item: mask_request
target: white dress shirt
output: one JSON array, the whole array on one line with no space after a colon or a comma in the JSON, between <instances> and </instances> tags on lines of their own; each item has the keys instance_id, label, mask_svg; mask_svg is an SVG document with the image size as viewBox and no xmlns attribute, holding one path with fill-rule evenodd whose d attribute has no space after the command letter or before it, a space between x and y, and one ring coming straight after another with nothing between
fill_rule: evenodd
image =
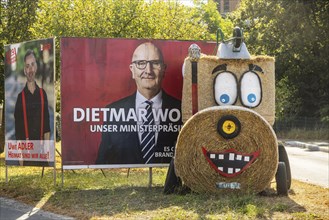
<instances>
[{"instance_id":1,"label":"white dress shirt","mask_svg":"<svg viewBox=\"0 0 329 220\"><path fill-rule=\"evenodd\" d=\"M138 120L140 119L139 113L139 109L145 109L147 105L145 102L146 101L151 101L153 102L152 107L153 110L154 108L157 113L162 107L162 91L161 91L154 97L150 100L146 99L138 90L136 93L136 100L135 109L137 116L138 122L137 120L137 125L139 126L143 124L142 120ZM155 132L155 143L157 143L158 134L159 133ZM142 133L140 132L138 132L139 140L141 143L141 139ZM155 126L160 124L160 121L154 121Z\"/></svg>"}]
</instances>

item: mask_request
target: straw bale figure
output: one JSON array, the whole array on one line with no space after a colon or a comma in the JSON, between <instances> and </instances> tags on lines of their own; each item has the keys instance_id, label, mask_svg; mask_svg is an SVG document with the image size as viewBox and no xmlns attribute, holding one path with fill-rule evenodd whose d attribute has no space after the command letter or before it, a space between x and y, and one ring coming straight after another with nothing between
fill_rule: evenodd
<instances>
[{"instance_id":1,"label":"straw bale figure","mask_svg":"<svg viewBox=\"0 0 329 220\"><path fill-rule=\"evenodd\" d=\"M220 59L216 56L202 55L197 59L189 57L185 59L183 71L184 76L182 102L182 113L184 124L177 141L174 165L175 172L185 185L195 192L226 193L255 193L260 192L269 186L275 175L278 164L278 145L276 136L272 128L275 115L275 97L274 58L266 56L254 56L249 59Z\"/></svg>"}]
</instances>

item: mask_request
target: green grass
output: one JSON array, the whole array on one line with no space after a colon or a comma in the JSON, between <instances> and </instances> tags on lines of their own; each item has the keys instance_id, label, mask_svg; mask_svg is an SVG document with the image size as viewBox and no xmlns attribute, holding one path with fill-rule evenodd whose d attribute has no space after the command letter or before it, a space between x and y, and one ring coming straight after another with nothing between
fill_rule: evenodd
<instances>
[{"instance_id":1,"label":"green grass","mask_svg":"<svg viewBox=\"0 0 329 220\"><path fill-rule=\"evenodd\" d=\"M5 178L4 154L1 154L0 161L1 174L0 179L0 194L59 214L69 215L78 219L206 219L329 219L329 194L329 190L314 186L294 181L289 197L280 197L276 196L274 188L270 189L267 196L251 195L224 195L220 196L192 193L184 195L163 195L163 189L167 168L153 168L153 183L150 189L148 185L149 177L149 169L131 169L127 178L127 169L104 169L106 177L98 169L70 170L64 171L64 186L61 188L61 179L60 158L57 156L57 171L56 186L53 185L53 168L45 168L44 176L41 178L42 167L8 167L10 181L6 185Z\"/></svg>"},{"instance_id":2,"label":"green grass","mask_svg":"<svg viewBox=\"0 0 329 220\"><path fill-rule=\"evenodd\" d=\"M328 141L329 141L329 130L327 129L321 129L309 130L301 129L293 128L295 129L290 129L292 130L281 132L283 131L277 131L276 134L279 139L293 139L301 141L306 140Z\"/></svg>"}]
</instances>

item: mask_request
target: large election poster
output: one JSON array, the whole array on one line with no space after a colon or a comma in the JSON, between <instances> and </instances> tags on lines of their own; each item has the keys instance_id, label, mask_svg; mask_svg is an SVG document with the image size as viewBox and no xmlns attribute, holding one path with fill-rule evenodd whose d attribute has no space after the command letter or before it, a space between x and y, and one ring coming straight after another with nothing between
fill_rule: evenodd
<instances>
[{"instance_id":1,"label":"large election poster","mask_svg":"<svg viewBox=\"0 0 329 220\"><path fill-rule=\"evenodd\" d=\"M213 42L208 42L156 40L88 38L61 38L61 107L62 129L62 161L64 169L87 168L126 167L148 167L168 164L174 155L177 136L182 126L181 109L182 77L182 68L184 61L188 54L188 49L193 43L197 43L203 53L211 54L217 45Z\"/></svg>"},{"instance_id":2,"label":"large election poster","mask_svg":"<svg viewBox=\"0 0 329 220\"><path fill-rule=\"evenodd\" d=\"M55 158L55 144L54 140L55 132L54 125L55 103L54 75L55 73L55 57L54 39L50 38L7 45L5 47L5 112L5 155L6 165L39 166L54 166Z\"/></svg>"}]
</instances>

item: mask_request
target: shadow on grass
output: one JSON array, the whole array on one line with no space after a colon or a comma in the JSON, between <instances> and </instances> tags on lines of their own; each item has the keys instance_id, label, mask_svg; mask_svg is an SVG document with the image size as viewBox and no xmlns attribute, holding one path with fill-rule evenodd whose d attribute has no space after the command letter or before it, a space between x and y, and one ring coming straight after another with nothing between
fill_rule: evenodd
<instances>
[{"instance_id":1,"label":"shadow on grass","mask_svg":"<svg viewBox=\"0 0 329 220\"><path fill-rule=\"evenodd\" d=\"M71 213L76 217L89 216L89 218L95 216L105 216L109 217L119 215L131 215L148 212L148 216L166 213L168 213L175 217L176 212L192 212L202 218L208 215L216 215L230 212L251 215L255 217L265 217L271 218L274 212L282 212L287 213L304 212L305 208L296 203L288 197L279 197L273 194L266 196L251 195L239 196L214 196L207 194L200 194L192 193L184 195L163 195L163 187L118 187L111 189L87 190L75 190L77 191L68 190L58 191L47 201L61 209L71 209Z\"/></svg>"},{"instance_id":2,"label":"shadow on grass","mask_svg":"<svg viewBox=\"0 0 329 220\"><path fill-rule=\"evenodd\" d=\"M36 205L41 203L42 208L60 214L71 216L80 219L89 219L93 217L110 218L125 218L127 215L132 216L154 218L161 216L166 216L169 218L183 218L190 215L194 218L207 218L207 216L212 215L218 218L219 215L237 215L248 216L252 218L270 219L277 212L285 214L289 214L305 212L306 209L288 197L280 197L276 196L275 191L268 191L266 196L252 195L246 195L242 196L234 195L223 195L223 196L204 194L191 193L184 195L176 195L178 194L167 195L163 194L163 184L166 171L160 170L155 170L154 175L154 184L151 188L147 187L148 183L148 172L139 170L134 172L127 178L127 174L122 170L105 171L112 176L104 177L100 171L77 170L76 172L66 171L65 176L64 188L60 187L61 180L59 170L57 173L57 186L54 187L52 174L52 170L47 168L45 172L45 176L41 179L41 172L42 168L38 167L34 168L28 167L19 168L12 167L14 175L10 175L10 182L6 185L1 174L1 195L6 195L32 205Z\"/></svg>"},{"instance_id":3,"label":"shadow on grass","mask_svg":"<svg viewBox=\"0 0 329 220\"><path fill-rule=\"evenodd\" d=\"M23 174L25 170L30 168L22 167L13 167L11 166L8 172L8 183L5 182L5 178L1 178L0 184L1 194L9 196L12 198L15 198L25 202L29 202L33 201L38 202L44 197L46 193L50 191L54 186L53 177L48 175L48 177L42 177L42 167L34 168L35 172L33 174L25 175L20 175L19 173L11 174L10 169L21 169L21 173ZM5 168L1 166L1 174L5 172ZM53 169L51 168L44 168L47 169ZM46 170L45 172L50 172Z\"/></svg>"}]
</instances>

